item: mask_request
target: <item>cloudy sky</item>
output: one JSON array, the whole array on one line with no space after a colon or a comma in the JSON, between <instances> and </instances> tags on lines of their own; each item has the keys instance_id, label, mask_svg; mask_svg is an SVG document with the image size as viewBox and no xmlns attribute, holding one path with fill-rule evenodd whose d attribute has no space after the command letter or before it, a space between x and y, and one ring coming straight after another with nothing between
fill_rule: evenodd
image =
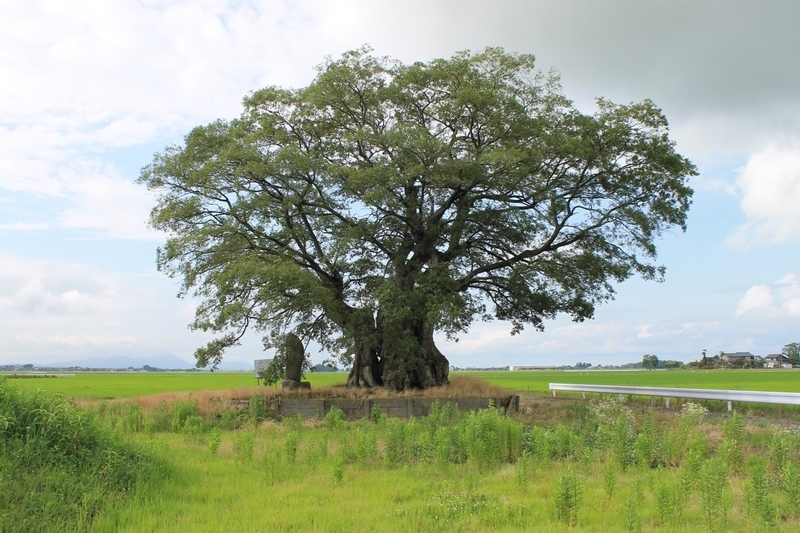
<instances>
[{"instance_id":1,"label":"cloudy sky","mask_svg":"<svg viewBox=\"0 0 800 533\"><path fill-rule=\"evenodd\" d=\"M408 62L449 56L459 50L501 46L509 51L535 54L541 68L560 72L565 94L588 113L599 95L621 103L651 98L666 112L679 151L699 168L687 232L669 235L659 243L659 259L668 269L664 284L631 280L618 286L617 300L598 308L595 320L576 325L564 318L547 324L545 333L530 331L511 338L507 323L479 323L456 344L441 343L444 352L456 366L495 366L513 364L625 363L652 352L662 359L697 360L701 351L746 351L765 356L800 338L800 160L800 4L794 0L605 0L494 0L336 0L283 1L209 0L78 0L28 1L0 0L0 363L44 363L94 356L174 354L188 361L207 337L187 329L196 302L176 299L177 283L155 270L155 250L164 238L145 226L153 198L133 181L155 152L178 142L195 125L238 115L242 96L265 85L304 86L326 55L335 56L368 42L376 51ZM227 359L247 361L263 356L257 337L228 353Z\"/></svg>"}]
</instances>

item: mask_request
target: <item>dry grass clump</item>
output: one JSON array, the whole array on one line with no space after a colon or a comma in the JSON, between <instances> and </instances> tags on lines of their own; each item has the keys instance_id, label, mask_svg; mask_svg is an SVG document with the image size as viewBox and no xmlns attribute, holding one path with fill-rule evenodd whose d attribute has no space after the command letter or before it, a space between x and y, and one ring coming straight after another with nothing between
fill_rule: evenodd
<instances>
[{"instance_id":1,"label":"dry grass clump","mask_svg":"<svg viewBox=\"0 0 800 533\"><path fill-rule=\"evenodd\" d=\"M109 400L93 399L79 399L75 402L82 407L92 407L104 402L109 404L120 403L132 403L141 407L143 412L149 415L154 413L162 403L169 405L178 402L197 401L201 416L210 416L228 408L230 401L243 400L248 400L256 394L264 394L264 388L250 387L240 387L226 390L208 390L189 392L167 392L129 398L122 398Z\"/></svg>"},{"instance_id":2,"label":"dry grass clump","mask_svg":"<svg viewBox=\"0 0 800 533\"><path fill-rule=\"evenodd\" d=\"M479 378L460 376L453 376L448 385L421 390L410 390L398 392L382 388L363 389L355 388L348 388L343 385L337 385L326 387L315 387L310 390L280 391L273 389L252 389L257 392L269 397L278 396L292 398L316 399L329 398L360 399L368 397L374 399L381 398L466 398L483 397L490 398L505 397L509 395L509 391L493 385ZM252 394L237 399L248 399Z\"/></svg>"},{"instance_id":3,"label":"dry grass clump","mask_svg":"<svg viewBox=\"0 0 800 533\"><path fill-rule=\"evenodd\" d=\"M510 392L478 378L463 376L453 376L448 385L422 390L415 390L396 392L384 388L362 389L347 388L343 385L324 387L316 387L310 390L283 391L272 387L242 387L225 390L210 390L190 392L169 392L116 400L102 400L111 403L129 402L139 405L145 414L153 414L163 402L170 405L176 402L197 401L201 416L210 416L228 408L232 402L244 402L257 395L265 397L268 401L277 397L317 399L328 398L360 399L369 398L456 398L479 397L497 398L509 396ZM101 400L79 400L80 405L89 406L99 404Z\"/></svg>"}]
</instances>

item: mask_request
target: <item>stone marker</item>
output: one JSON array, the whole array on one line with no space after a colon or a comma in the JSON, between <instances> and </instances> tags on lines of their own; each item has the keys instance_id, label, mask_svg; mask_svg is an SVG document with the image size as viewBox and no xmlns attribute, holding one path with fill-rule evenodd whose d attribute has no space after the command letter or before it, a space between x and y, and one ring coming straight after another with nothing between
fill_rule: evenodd
<instances>
[{"instance_id":1,"label":"stone marker","mask_svg":"<svg viewBox=\"0 0 800 533\"><path fill-rule=\"evenodd\" d=\"M302 367L305 357L304 347L299 337L293 333L289 333L285 339L283 349L284 349L286 373L285 378L281 383L281 389L297 390L298 389L311 389L310 382L301 382L302 376Z\"/></svg>"}]
</instances>

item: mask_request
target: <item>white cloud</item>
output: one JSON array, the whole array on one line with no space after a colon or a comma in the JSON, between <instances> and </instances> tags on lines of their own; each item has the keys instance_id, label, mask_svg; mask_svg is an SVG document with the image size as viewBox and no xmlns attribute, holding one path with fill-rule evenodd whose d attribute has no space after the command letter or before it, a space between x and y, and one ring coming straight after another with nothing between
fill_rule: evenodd
<instances>
[{"instance_id":1,"label":"white cloud","mask_svg":"<svg viewBox=\"0 0 800 533\"><path fill-rule=\"evenodd\" d=\"M762 284L763 285L755 285L749 288L742 299L739 301L736 312L736 315L740 315L754 309L760 309L772 306L774 303L774 299L770 287Z\"/></svg>"},{"instance_id":2,"label":"white cloud","mask_svg":"<svg viewBox=\"0 0 800 533\"><path fill-rule=\"evenodd\" d=\"M50 228L49 224L43 223L36 223L14 222L15 223L0 224L0 230L6 230L29 231L44 230Z\"/></svg>"},{"instance_id":3,"label":"white cloud","mask_svg":"<svg viewBox=\"0 0 800 533\"><path fill-rule=\"evenodd\" d=\"M195 349L211 339L211 335L187 330L196 301L175 299L176 288L173 281L159 273L131 274L109 272L87 264L56 261L31 260L0 252L0 363L43 363L96 356L126 355L147 357L170 352L189 361ZM242 347L231 350L231 358L247 358L263 353L258 336L249 335Z\"/></svg>"},{"instance_id":4,"label":"white cloud","mask_svg":"<svg viewBox=\"0 0 800 533\"><path fill-rule=\"evenodd\" d=\"M772 245L800 240L800 159L800 140L793 143L778 146L774 145L751 155L745 166L740 170L737 182L742 194L741 207L747 217L747 222L738 228L730 238L728 243L736 247L746 248L761 244Z\"/></svg>"},{"instance_id":5,"label":"white cloud","mask_svg":"<svg viewBox=\"0 0 800 533\"><path fill-rule=\"evenodd\" d=\"M153 199L107 158L106 153L122 148L173 142L194 125L238 114L241 97L267 81L306 83L314 73L310 67L321 59L323 52L301 44L312 20L302 9L277 0L254 4L222 1L184 2L142 2L127 0L112 3L78 0L51 2L16 2L0 4L0 143L4 148L0 157L0 189L55 198L55 214L39 213L40 219L23 223L38 226L98 230L101 236L152 238L143 228Z\"/></svg>"},{"instance_id":6,"label":"white cloud","mask_svg":"<svg viewBox=\"0 0 800 533\"><path fill-rule=\"evenodd\" d=\"M777 282L778 285L777 290L781 304L781 308L786 311L789 315L796 317L800 317L800 282L795 274L790 273Z\"/></svg>"},{"instance_id":7,"label":"white cloud","mask_svg":"<svg viewBox=\"0 0 800 533\"><path fill-rule=\"evenodd\" d=\"M113 313L126 304L120 293L119 284L106 275L101 274L91 267L73 264L21 260L7 254L0 254L2 265L0 269L0 313L8 320L31 321L30 315L49 316L87 316L101 313Z\"/></svg>"},{"instance_id":8,"label":"white cloud","mask_svg":"<svg viewBox=\"0 0 800 533\"><path fill-rule=\"evenodd\" d=\"M771 321L782 320L795 321L796 317L800 317L800 282L795 274L790 273L771 285L761 284L751 286L739 301L735 315L753 321Z\"/></svg>"},{"instance_id":9,"label":"white cloud","mask_svg":"<svg viewBox=\"0 0 800 533\"><path fill-rule=\"evenodd\" d=\"M114 170L88 167L84 174L75 174L64 184L72 200L59 214L58 220L60 227L74 229L99 229L101 236L120 238L147 238L155 240L163 240L162 235L147 228L146 224L150 209L155 202L153 195L144 188L118 175Z\"/></svg>"}]
</instances>

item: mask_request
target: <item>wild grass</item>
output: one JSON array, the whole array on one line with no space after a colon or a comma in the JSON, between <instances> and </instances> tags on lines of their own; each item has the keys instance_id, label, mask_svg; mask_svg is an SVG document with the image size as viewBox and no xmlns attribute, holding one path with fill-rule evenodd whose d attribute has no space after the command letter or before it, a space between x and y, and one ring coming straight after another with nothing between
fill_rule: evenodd
<instances>
[{"instance_id":1,"label":"wild grass","mask_svg":"<svg viewBox=\"0 0 800 533\"><path fill-rule=\"evenodd\" d=\"M44 392L23 390L0 377L0 532L83 531L110 504L121 501L154 472L153 462L129 444L96 422L91 412L78 408L63 399ZM125 431L138 431L141 425L125 425Z\"/></svg>"},{"instance_id":2,"label":"wild grass","mask_svg":"<svg viewBox=\"0 0 800 533\"><path fill-rule=\"evenodd\" d=\"M368 419L348 423L335 409L320 419L303 420L298 417L256 425L247 416L239 429L210 428L200 441L187 440L169 424L166 432L133 434L172 466L176 474L139 490L133 500L120 502L92 524L92 531L222 531L421 531L712 531L797 530L800 526L790 494L797 490L800 434L788 430L746 426L742 431L740 418L721 424L704 419L702 408L691 404L678 413L658 418L638 415L624 401L596 402L563 423L552 425L526 425L493 409L469 413L451 412L449 404L435 407L429 417L408 420L390 419L378 412ZM741 452L745 465L732 470L729 461Z\"/></svg>"}]
</instances>

